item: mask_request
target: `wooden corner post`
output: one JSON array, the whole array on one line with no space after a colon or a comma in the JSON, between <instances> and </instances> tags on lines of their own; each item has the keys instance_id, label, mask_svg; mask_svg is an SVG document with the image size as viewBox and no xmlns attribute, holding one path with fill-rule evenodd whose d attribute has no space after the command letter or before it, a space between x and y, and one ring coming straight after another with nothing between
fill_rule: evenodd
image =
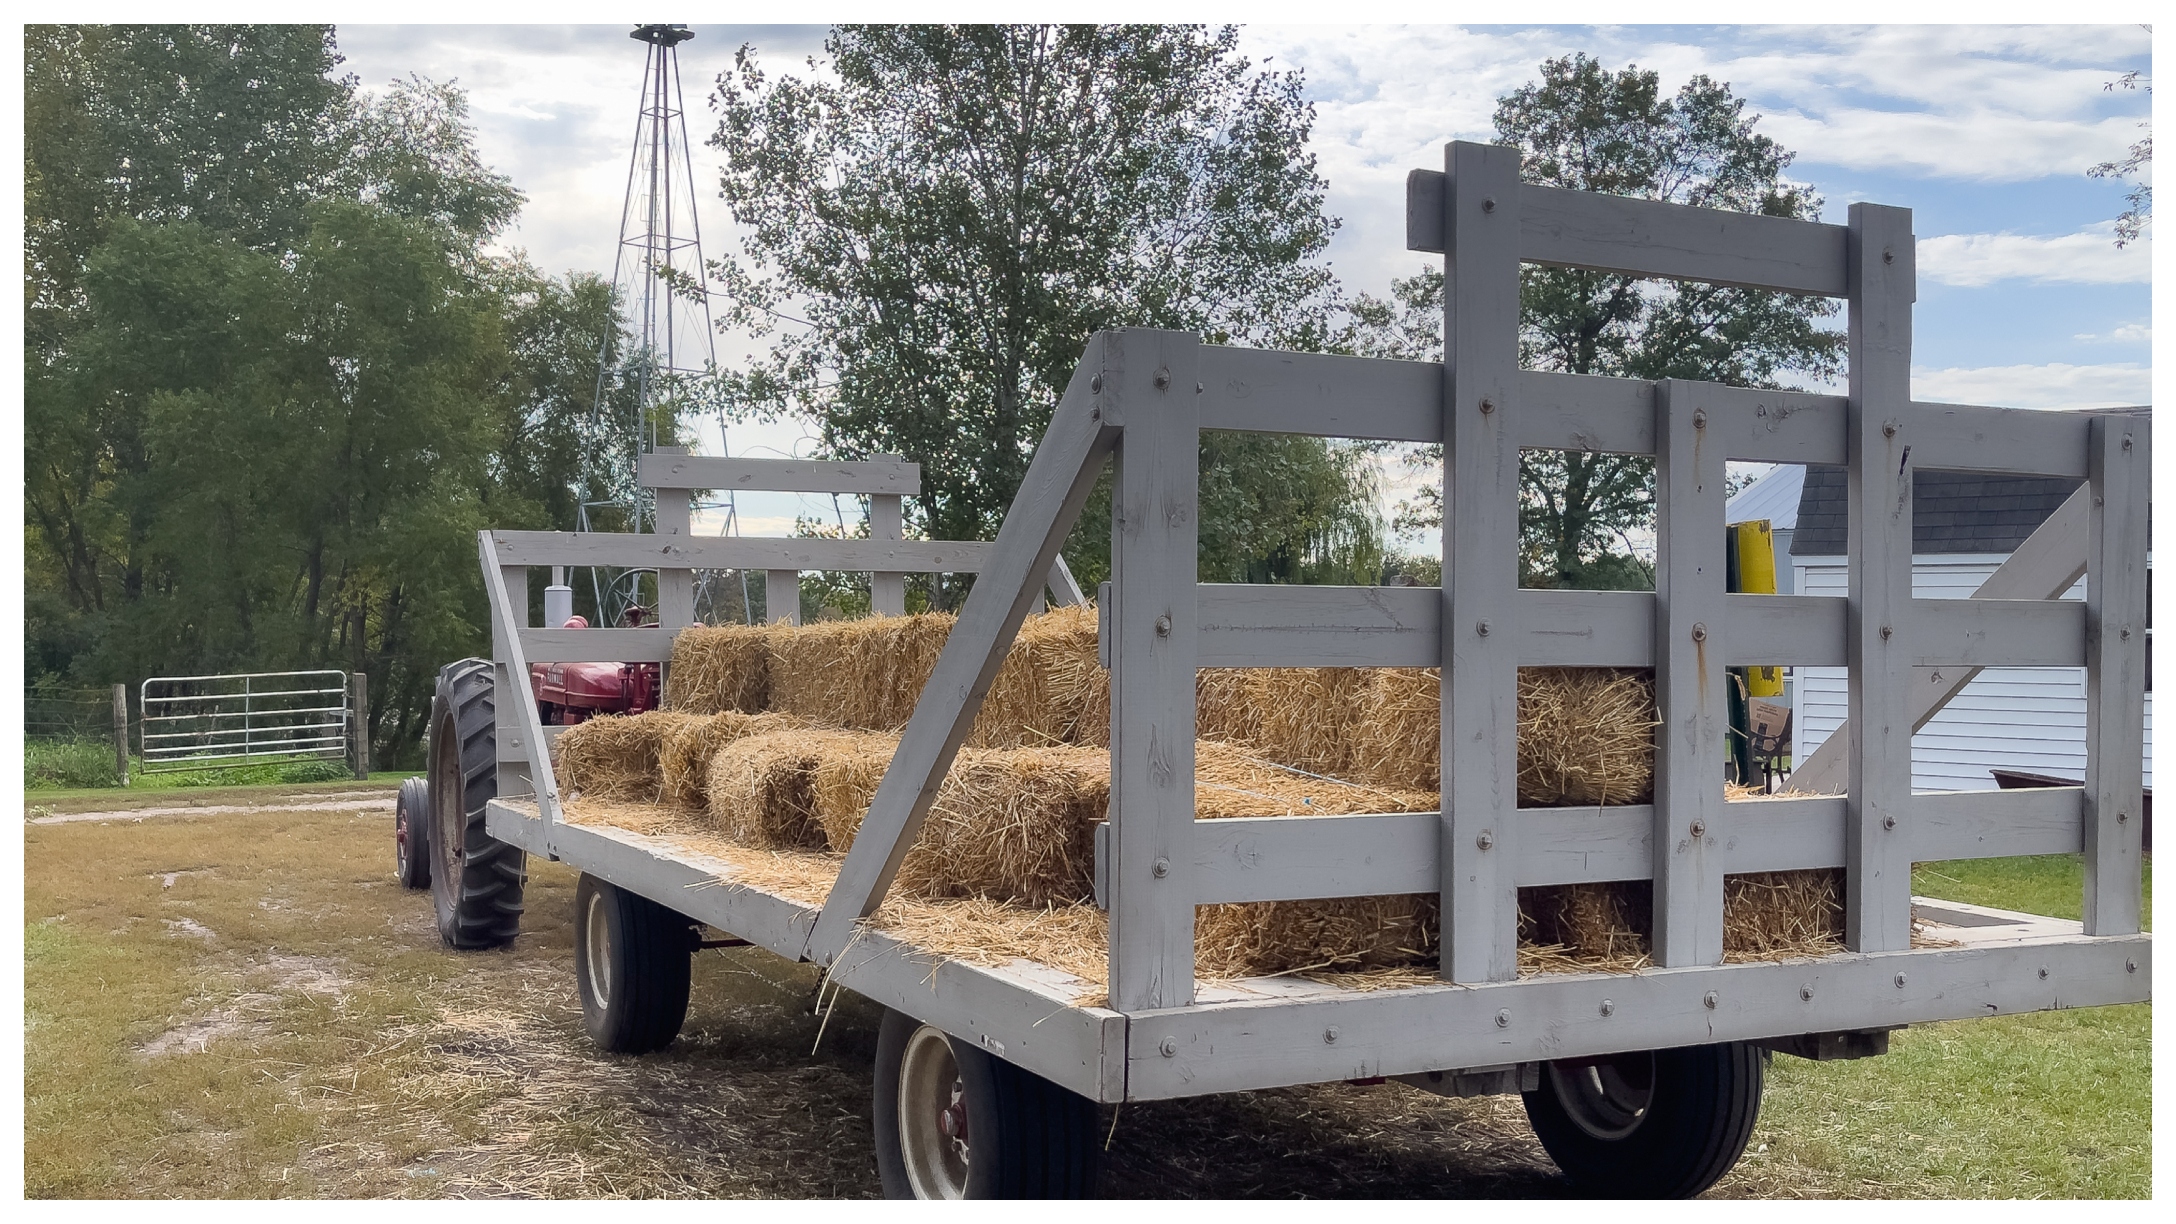
<instances>
[{"instance_id":1,"label":"wooden corner post","mask_svg":"<svg viewBox=\"0 0 2176 1224\"><path fill-rule=\"evenodd\" d=\"M1653 841L1653 956L1664 967L1720 964L1723 956L1724 847L1733 843L1722 789L1727 735L1726 604L1725 450L1719 431L1708 429L1708 413L1698 399L1698 387L1664 379L1655 386L1657 450L1656 691L1658 716Z\"/></svg>"},{"instance_id":2,"label":"wooden corner post","mask_svg":"<svg viewBox=\"0 0 2176 1224\"><path fill-rule=\"evenodd\" d=\"M1128 331L1109 336L1102 353L1100 405L1121 428L1114 485L1111 603L1100 611L1111 640L1111 796L1109 889L1111 1006L1122 1011L1185 1006L1194 1000L1194 905L1193 856L1198 500L1199 340L1183 333Z\"/></svg>"},{"instance_id":3,"label":"wooden corner post","mask_svg":"<svg viewBox=\"0 0 2176 1224\"><path fill-rule=\"evenodd\" d=\"M693 570L666 566L657 570L658 623L661 628L678 629L695 623ZM689 489L654 489L653 523L655 535L674 538L676 543L685 543L693 534L693 493ZM654 452L660 455L686 455L685 447L660 447ZM547 629L560 627L546 624Z\"/></svg>"},{"instance_id":4,"label":"wooden corner post","mask_svg":"<svg viewBox=\"0 0 2176 1224\"><path fill-rule=\"evenodd\" d=\"M2150 419L2144 416L2105 415L2090 421L2088 469L2091 498L2087 579L2087 765L2084 792L2084 930L2089 935L2133 934L2141 930L2143 729L2146 655L2147 511L2150 482Z\"/></svg>"},{"instance_id":5,"label":"wooden corner post","mask_svg":"<svg viewBox=\"0 0 2176 1224\"><path fill-rule=\"evenodd\" d=\"M1453 982L1508 981L1517 972L1517 677L1515 599L1519 579L1517 503L1520 456L1514 424L1520 302L1520 153L1509 147L1458 142L1446 146L1444 205L1445 273L1444 481L1441 681L1442 977Z\"/></svg>"},{"instance_id":6,"label":"wooden corner post","mask_svg":"<svg viewBox=\"0 0 2176 1224\"><path fill-rule=\"evenodd\" d=\"M1847 631L1849 770L1846 828L1846 943L1853 952L1884 952L1910 948L1912 716L1908 678L1914 659L1908 643L1913 595L1912 443L1909 421L1915 257L1910 210L1862 203L1850 205L1848 216L1848 568Z\"/></svg>"},{"instance_id":7,"label":"wooden corner post","mask_svg":"<svg viewBox=\"0 0 2176 1224\"><path fill-rule=\"evenodd\" d=\"M872 493L868 503L869 533L871 541L896 542L904 539L903 497L896 493ZM880 615L903 616L906 610L905 574L898 572L879 572L871 573L871 610ZM897 455L884 454L872 457L879 460L898 462L903 458Z\"/></svg>"}]
</instances>

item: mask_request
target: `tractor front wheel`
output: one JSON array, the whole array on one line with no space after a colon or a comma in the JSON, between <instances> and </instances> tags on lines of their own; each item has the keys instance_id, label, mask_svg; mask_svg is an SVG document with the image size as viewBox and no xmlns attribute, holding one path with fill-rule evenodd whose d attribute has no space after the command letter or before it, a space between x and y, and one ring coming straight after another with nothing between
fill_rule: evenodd
<instances>
[{"instance_id":1,"label":"tractor front wheel","mask_svg":"<svg viewBox=\"0 0 2176 1224\"><path fill-rule=\"evenodd\" d=\"M509 945L518 934L526 872L526 854L517 846L498 841L486 832L486 806L496 794L497 762L492 664L470 658L444 667L439 676L429 740L430 882L439 930L446 945L464 951Z\"/></svg>"}]
</instances>

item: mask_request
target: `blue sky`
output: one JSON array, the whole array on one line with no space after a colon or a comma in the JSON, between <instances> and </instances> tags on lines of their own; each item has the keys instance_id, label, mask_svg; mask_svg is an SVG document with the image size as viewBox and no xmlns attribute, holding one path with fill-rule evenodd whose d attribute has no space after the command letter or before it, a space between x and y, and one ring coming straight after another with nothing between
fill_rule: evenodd
<instances>
[{"instance_id":1,"label":"blue sky","mask_svg":"<svg viewBox=\"0 0 2176 1224\"><path fill-rule=\"evenodd\" d=\"M1390 276L1411 274L1423 259L1403 250L1402 181L1410 167L1440 165L1444 140L1489 138L1494 98L1534 78L1542 59L1584 50L1610 65L1655 68L1671 89L1699 71L1731 84L1765 132L1798 154L1789 174L1819 191L1833 221L1855 200L1912 207L1920 246L1914 394L1922 398L2059 409L2150 400L2150 239L2118 252L2109 233L2124 188L2084 176L2088 165L2123 155L2150 109L2147 95L2103 88L2127 70L2150 70L2150 36L2138 26L2036 27L1398 26L1248 26L1242 44L1252 58L1303 71L1318 116L1312 144L1330 185L1330 210L1344 221L1328 256L1348 292L1384 293ZM411 72L458 81L469 91L484 155L530 196L520 227L508 238L545 269L609 271L644 51L620 26L344 26L338 37L348 65L371 88ZM681 51L692 137L705 138L709 85L744 41L776 72L820 52L823 27L702 26ZM807 429L787 422L733 430L734 453L807 453ZM750 528L830 505L746 505ZM721 204L705 209L704 231L714 248L734 238ZM715 165L698 146L696 175L707 205L714 201ZM745 338L720 338L721 360L749 351Z\"/></svg>"}]
</instances>

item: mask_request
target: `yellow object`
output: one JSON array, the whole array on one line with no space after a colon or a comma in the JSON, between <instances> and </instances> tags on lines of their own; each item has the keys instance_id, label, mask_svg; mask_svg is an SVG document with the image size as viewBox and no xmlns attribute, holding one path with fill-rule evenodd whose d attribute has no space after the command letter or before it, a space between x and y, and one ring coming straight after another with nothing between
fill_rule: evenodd
<instances>
[{"instance_id":1,"label":"yellow object","mask_svg":"<svg viewBox=\"0 0 2176 1224\"><path fill-rule=\"evenodd\" d=\"M1751 594L1776 594L1776 568L1771 525L1769 520L1755 520L1731 525L1732 545L1735 549L1739 576L1738 591ZM1782 668L1777 666L1755 666L1746 668L1748 695L1752 697L1777 697L1783 693Z\"/></svg>"}]
</instances>

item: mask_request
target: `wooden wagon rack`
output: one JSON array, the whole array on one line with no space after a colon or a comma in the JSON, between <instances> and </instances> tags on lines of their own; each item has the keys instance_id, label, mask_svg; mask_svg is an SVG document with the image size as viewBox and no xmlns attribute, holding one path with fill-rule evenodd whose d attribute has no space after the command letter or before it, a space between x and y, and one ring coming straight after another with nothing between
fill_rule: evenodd
<instances>
[{"instance_id":1,"label":"wooden wagon rack","mask_svg":"<svg viewBox=\"0 0 2176 1224\"><path fill-rule=\"evenodd\" d=\"M488 830L787 957L827 966L833 980L1097 1101L1148 1099L1342 1079L1452 1072L1484 1079L1536 1061L1742 1039L1798 1049L1912 1023L2150 999L2151 937L2140 932L2149 423L2146 418L1917 403L1909 397L1915 255L1909 210L1855 203L1841 226L1522 185L1516 149L1454 142L1442 173L1415 172L1408 184L1408 246L1445 254L1445 363L1421 363L1208 346L1183 333L1123 329L1092 338L994 542L701 539L663 516L659 535L482 533L479 549L493 616L501 772ZM567 824L527 676L529 662L602 658L663 661L692 611L684 580L661 581L663 628L562 631L526 624L527 566L979 572L827 902L809 906L732 881L729 865L632 832ZM1110 932L1109 1006L1077 1006L1078 979L1027 961L995 969L935 955L868 927L1022 621L1041 601L1060 547L1106 463L1114 461L1113 579L1100 601L1101 646L1111 685L1111 802L1096 865ZM1441 588L1240 586L1197 582L1197 458L1201 428L1444 444L1444 576ZM1441 667L1440 813L1195 820L1193 753L1199 667ZM1517 366L1522 262L1841 298L1848 306L1848 391L1834 395L1557 374ZM2087 599L1918 600L1912 593L1911 479L1920 468L2083 478ZM1439 893L1443 918L1440 983L1368 992L1278 978L1205 989L1194 981L1194 907L1205 903ZM1912 793L1911 734L1926 713L1919 668L2085 667L2090 765L2083 786L1954 794ZM1596 809L1516 807L1517 668L1529 666L1654 667L1659 717L1654 803ZM1517 578L1518 461L1528 448L1653 456L1657 475L1657 578L1654 592L1521 590ZM1850 474L1849 592L1846 598L1726 593L1723 561L1725 462L1734 460L1847 466ZM1727 666L1846 666L1851 679L1842 794L1725 802ZM1521 886L1652 879L1654 969L1517 977L1517 891ZM1811 960L1722 964L1725 875L1838 866L1845 871L1846 952ZM2083 852L2082 923L1913 899L1913 861ZM1949 946L1913 948L1914 907Z\"/></svg>"}]
</instances>

